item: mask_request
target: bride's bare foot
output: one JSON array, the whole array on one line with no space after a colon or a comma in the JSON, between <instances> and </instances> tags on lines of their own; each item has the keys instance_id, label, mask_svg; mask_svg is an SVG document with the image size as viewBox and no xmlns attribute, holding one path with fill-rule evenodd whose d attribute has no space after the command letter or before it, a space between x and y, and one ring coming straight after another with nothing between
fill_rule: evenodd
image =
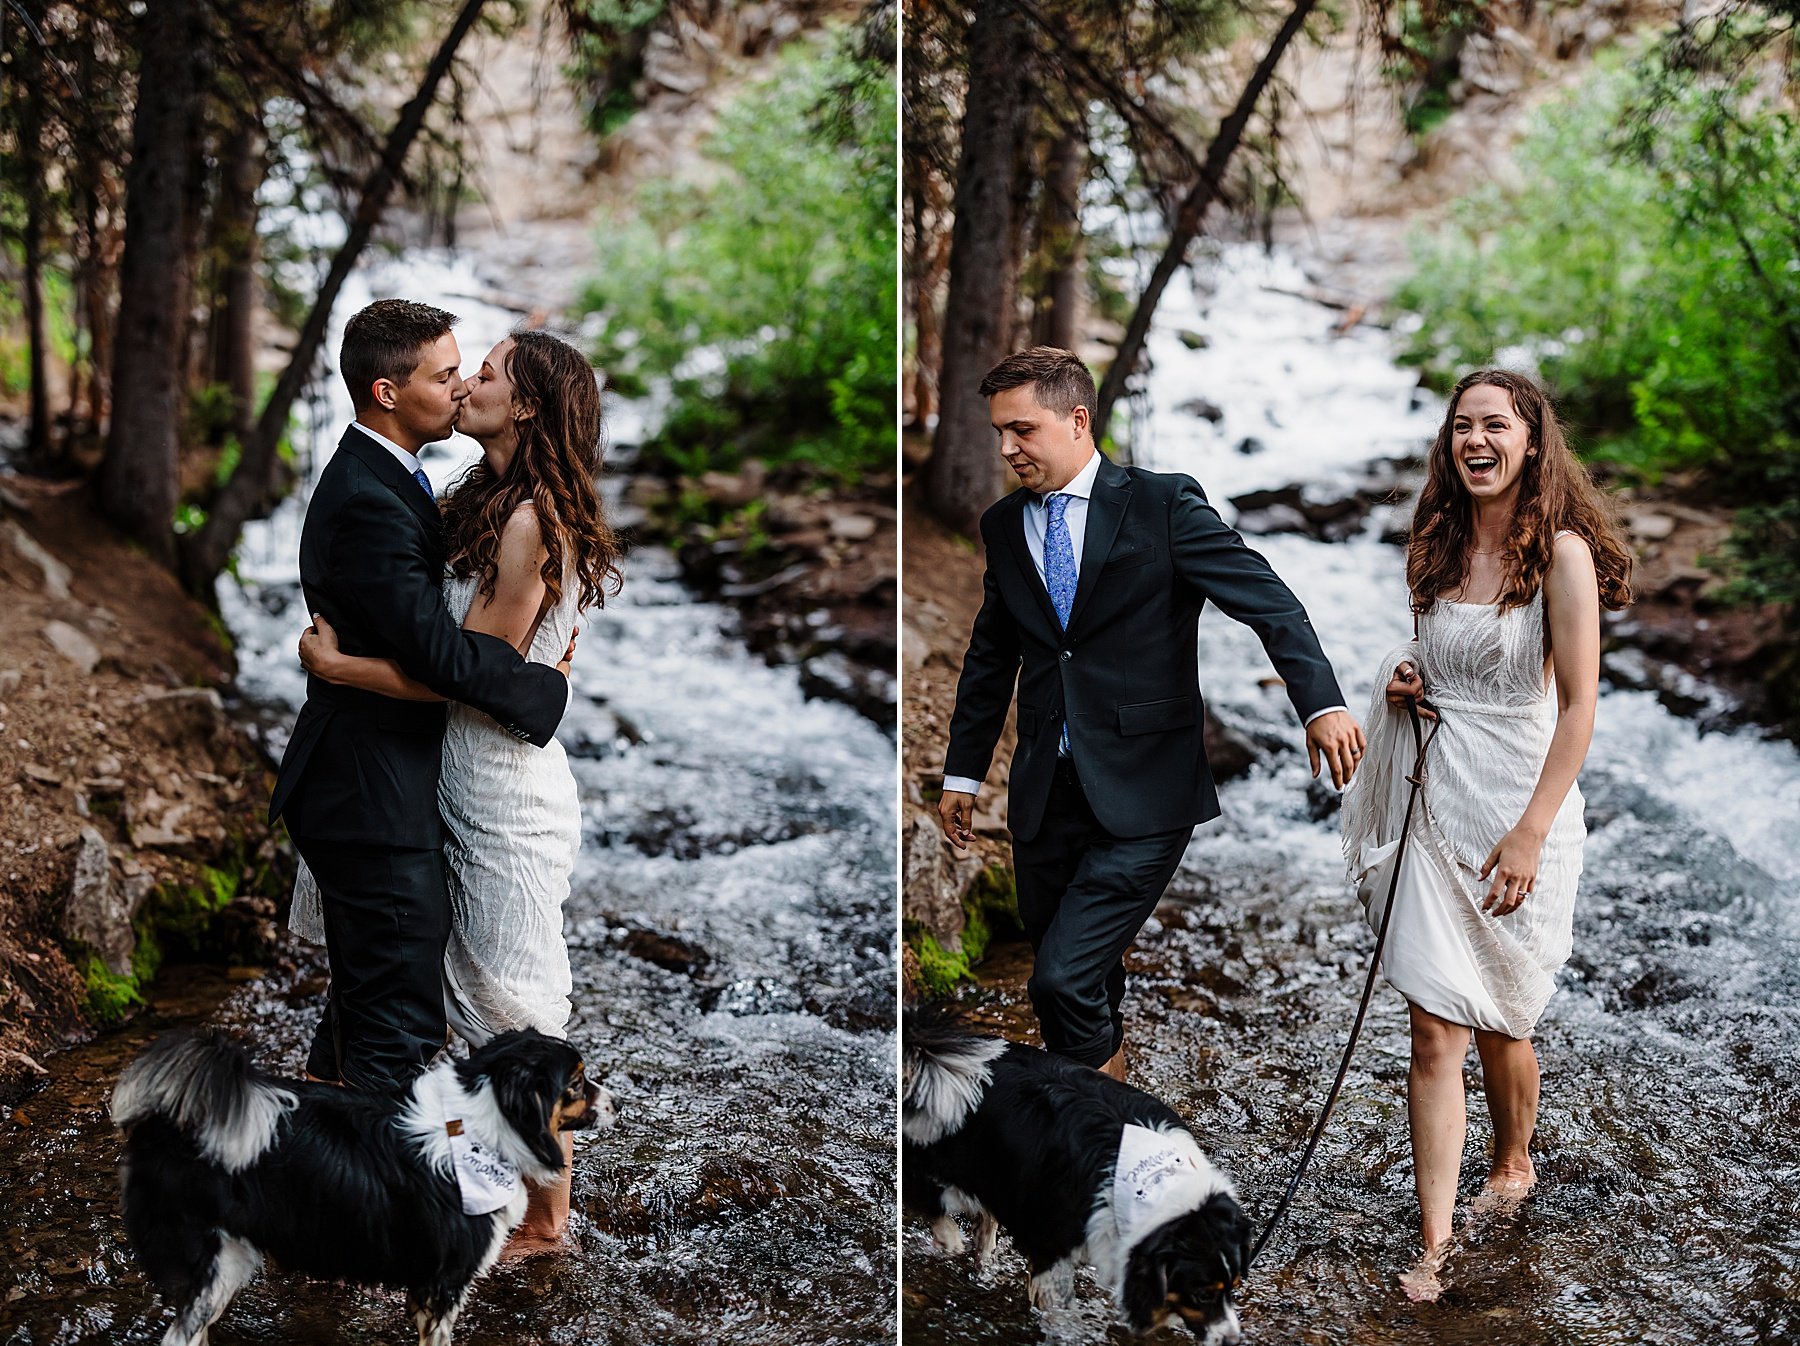
<instances>
[{"instance_id":1,"label":"bride's bare foot","mask_svg":"<svg viewBox=\"0 0 1800 1346\"><path fill-rule=\"evenodd\" d=\"M1449 1256L1451 1246L1448 1239L1422 1254L1412 1267L1399 1277L1399 1284L1409 1300L1416 1303L1438 1301L1443 1291L1442 1272Z\"/></svg>"},{"instance_id":2,"label":"bride's bare foot","mask_svg":"<svg viewBox=\"0 0 1800 1346\"><path fill-rule=\"evenodd\" d=\"M1510 1166L1493 1170L1483 1188L1471 1204L1471 1215L1483 1217L1509 1215L1518 1212L1534 1189L1536 1177L1534 1169L1528 1162L1522 1169Z\"/></svg>"}]
</instances>

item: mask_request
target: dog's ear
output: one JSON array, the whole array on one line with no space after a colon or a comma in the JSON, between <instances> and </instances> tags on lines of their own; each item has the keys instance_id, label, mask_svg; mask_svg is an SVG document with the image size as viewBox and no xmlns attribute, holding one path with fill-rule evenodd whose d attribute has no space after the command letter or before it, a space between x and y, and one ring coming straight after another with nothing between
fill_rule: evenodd
<instances>
[{"instance_id":1,"label":"dog's ear","mask_svg":"<svg viewBox=\"0 0 1800 1346\"><path fill-rule=\"evenodd\" d=\"M1253 1232L1251 1223L1239 1204L1229 1195L1220 1192L1212 1197L1200 1211L1229 1273L1228 1280L1234 1280L1242 1275L1247 1268Z\"/></svg>"},{"instance_id":2,"label":"dog's ear","mask_svg":"<svg viewBox=\"0 0 1800 1346\"><path fill-rule=\"evenodd\" d=\"M556 1105L565 1091L572 1068L572 1049L560 1041L534 1033L494 1066L490 1079L499 1108L535 1157L549 1169L561 1171L564 1160L561 1141L551 1125Z\"/></svg>"},{"instance_id":3,"label":"dog's ear","mask_svg":"<svg viewBox=\"0 0 1800 1346\"><path fill-rule=\"evenodd\" d=\"M1129 1255L1123 1289L1123 1308L1133 1331L1141 1333L1154 1326L1167 1304L1173 1248L1173 1227L1166 1227L1155 1232L1135 1245Z\"/></svg>"}]
</instances>

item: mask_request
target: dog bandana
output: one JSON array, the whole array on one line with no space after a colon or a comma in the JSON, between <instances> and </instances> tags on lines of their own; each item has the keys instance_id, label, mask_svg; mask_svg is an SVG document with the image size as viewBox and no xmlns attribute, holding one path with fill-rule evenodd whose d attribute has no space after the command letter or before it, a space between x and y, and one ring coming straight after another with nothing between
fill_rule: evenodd
<instances>
[{"instance_id":1,"label":"dog bandana","mask_svg":"<svg viewBox=\"0 0 1800 1346\"><path fill-rule=\"evenodd\" d=\"M496 1153L483 1147L466 1129L462 1118L450 1118L446 1122L454 1168L461 1196L463 1213L472 1216L488 1215L507 1205L519 1190L520 1178L516 1167Z\"/></svg>"},{"instance_id":2,"label":"dog bandana","mask_svg":"<svg viewBox=\"0 0 1800 1346\"><path fill-rule=\"evenodd\" d=\"M1114 1176L1112 1210L1120 1243L1128 1248L1159 1225L1181 1213L1198 1208L1216 1185L1213 1176L1205 1172L1190 1140L1129 1123L1122 1132Z\"/></svg>"}]
</instances>

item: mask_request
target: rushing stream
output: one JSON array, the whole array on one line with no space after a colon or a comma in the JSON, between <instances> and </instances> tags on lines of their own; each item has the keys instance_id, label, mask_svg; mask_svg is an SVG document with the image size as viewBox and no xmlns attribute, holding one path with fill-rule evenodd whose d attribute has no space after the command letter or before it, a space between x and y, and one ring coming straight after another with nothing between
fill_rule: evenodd
<instances>
[{"instance_id":1,"label":"rushing stream","mask_svg":"<svg viewBox=\"0 0 1800 1346\"><path fill-rule=\"evenodd\" d=\"M666 551L632 551L623 595L584 620L573 677L577 696L560 732L582 791L585 836L566 916L575 978L572 1037L619 1104L616 1129L576 1139L572 1253L500 1267L479 1285L456 1331L459 1343L874 1342L893 1337L894 1069L894 748L890 737L844 705L804 699L793 669L770 668L735 639L733 613L692 599ZM118 1068L156 1032L178 1022L212 1022L241 1034L267 1066L297 1075L323 987L322 961L308 952L296 973L240 983L180 968L153 987L153 1012L125 1030L55 1059L54 1082L24 1107L30 1123L0 1131L0 1195L14 1275L0 1312L0 1340L37 1346L156 1341L167 1322L122 1244L114 1171L119 1147L103 1109ZM245 534L236 581L222 581L222 606L239 650L241 712L279 752L304 688L294 649L305 618L296 575L304 491ZM212 1334L213 1342L399 1342L410 1334L400 1294L315 1285L270 1272L248 1287ZM337 328L370 297L392 293L437 302L464 315L457 332L467 372L520 316L475 298L495 290L468 260L415 252L360 271L337 306ZM312 413L311 468L315 476L351 413L336 379ZM426 469L440 489L478 450L462 438L427 454ZM609 407L609 440L625 447L636 432L631 406Z\"/></svg>"},{"instance_id":2,"label":"rushing stream","mask_svg":"<svg viewBox=\"0 0 1800 1346\"><path fill-rule=\"evenodd\" d=\"M1408 1040L1402 999L1382 986L1338 1110L1290 1215L1241 1291L1246 1341L1507 1346L1800 1341L1800 905L1800 753L1747 729L1703 735L1648 694L1603 683L1596 734L1582 777L1590 832L1571 959L1536 1037L1544 1074L1536 1194L1519 1217L1466 1227L1440 1303L1411 1305L1395 1283L1418 1249L1404 1098ZM1126 1007L1132 1079L1177 1107L1228 1173L1258 1226L1285 1184L1343 1046L1373 939L1343 878L1330 790L1310 789L1299 732L1252 633L1214 613L1202 623L1199 657L1209 704L1233 727L1291 745L1221 791L1225 817L1199 830L1168 899L1139 941ZM1295 261L1229 248L1204 292L1172 287L1152 338L1151 419L1137 449L1144 466L1193 473L1230 520L1229 496L1306 481L1309 498L1337 499L1378 459L1420 455L1442 413L1391 360L1391 338L1370 328L1330 335L1338 314L1288 293L1310 288ZM1360 719L1384 654L1410 631L1399 549L1377 539L1393 515L1378 508L1364 531L1338 544L1287 534L1251 538L1305 602ZM1023 1264L1005 1245L987 1277L936 1253L916 1219L905 1224L903 1332L909 1343L1124 1340L1097 1285L1084 1278L1077 1307L1040 1315L1026 1307ZM1018 1037L1030 1031L1021 991L1029 955L1010 945L971 1002L976 1014ZM1464 1203L1481 1185L1490 1130L1471 1052L1470 1138L1460 1185ZM1223 413L1216 422L1176 408L1199 395ZM1210 344L1190 351L1182 332L1200 332Z\"/></svg>"}]
</instances>

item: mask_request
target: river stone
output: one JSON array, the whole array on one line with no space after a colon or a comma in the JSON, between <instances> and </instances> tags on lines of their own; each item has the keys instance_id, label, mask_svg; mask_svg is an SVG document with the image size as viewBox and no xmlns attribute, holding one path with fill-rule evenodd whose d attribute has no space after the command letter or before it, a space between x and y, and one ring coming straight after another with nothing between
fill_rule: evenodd
<instances>
[{"instance_id":1,"label":"river stone","mask_svg":"<svg viewBox=\"0 0 1800 1346\"><path fill-rule=\"evenodd\" d=\"M80 833L73 880L64 914L63 930L66 937L94 949L111 973L121 976L129 975L136 938L130 923L148 886L115 884L112 878L109 849L103 837L93 827L84 827Z\"/></svg>"},{"instance_id":2,"label":"river stone","mask_svg":"<svg viewBox=\"0 0 1800 1346\"><path fill-rule=\"evenodd\" d=\"M1634 537L1647 541L1661 541L1670 537L1676 529L1676 521L1666 514L1645 510L1634 510L1627 513L1626 519L1629 530Z\"/></svg>"},{"instance_id":3,"label":"river stone","mask_svg":"<svg viewBox=\"0 0 1800 1346\"><path fill-rule=\"evenodd\" d=\"M101 651L91 638L76 628L66 623L53 620L44 626L42 634L49 644L66 658L79 667L84 674L91 674L101 659Z\"/></svg>"},{"instance_id":4,"label":"river stone","mask_svg":"<svg viewBox=\"0 0 1800 1346\"><path fill-rule=\"evenodd\" d=\"M835 537L850 541L862 541L874 537L878 527L877 520L867 515L851 513L839 513L831 517L830 530Z\"/></svg>"},{"instance_id":5,"label":"river stone","mask_svg":"<svg viewBox=\"0 0 1800 1346\"><path fill-rule=\"evenodd\" d=\"M1215 403L1203 397L1195 397L1179 403L1175 409L1180 412L1192 415L1216 424L1224 418L1224 410Z\"/></svg>"},{"instance_id":6,"label":"river stone","mask_svg":"<svg viewBox=\"0 0 1800 1346\"><path fill-rule=\"evenodd\" d=\"M220 694L214 688L180 688L148 694L137 699L138 724L167 746L178 746L199 741L217 741L230 735L231 728Z\"/></svg>"},{"instance_id":7,"label":"river stone","mask_svg":"<svg viewBox=\"0 0 1800 1346\"><path fill-rule=\"evenodd\" d=\"M1208 709L1204 712L1203 725L1204 744L1209 767L1215 782L1224 782L1245 774L1262 754L1252 739L1225 725Z\"/></svg>"},{"instance_id":8,"label":"river stone","mask_svg":"<svg viewBox=\"0 0 1800 1346\"><path fill-rule=\"evenodd\" d=\"M1177 337L1188 350L1201 350L1209 348L1211 344L1210 338L1204 333L1190 329L1182 329L1177 333Z\"/></svg>"},{"instance_id":9,"label":"river stone","mask_svg":"<svg viewBox=\"0 0 1800 1346\"><path fill-rule=\"evenodd\" d=\"M14 520L6 520L4 526L6 536L20 556L38 567L43 572L45 593L53 599L67 600L71 597L69 584L72 577L69 567L45 550Z\"/></svg>"}]
</instances>

